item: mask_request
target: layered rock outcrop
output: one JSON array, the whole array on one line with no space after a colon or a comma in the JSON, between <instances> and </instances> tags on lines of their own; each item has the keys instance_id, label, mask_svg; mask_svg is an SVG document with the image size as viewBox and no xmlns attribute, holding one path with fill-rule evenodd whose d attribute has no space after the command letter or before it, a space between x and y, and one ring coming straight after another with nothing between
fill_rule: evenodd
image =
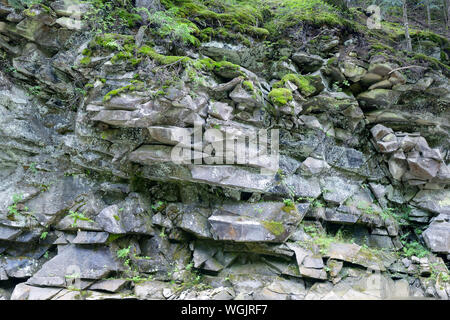
<instances>
[{"instance_id":1,"label":"layered rock outcrop","mask_svg":"<svg viewBox=\"0 0 450 320\"><path fill-rule=\"evenodd\" d=\"M147 7L148 14L141 10L135 24L119 26L114 32L93 34L89 3L70 8L65 1L47 1L49 6L37 4L26 10L15 9L4 1L0 1L0 102L0 299L388 299L414 297L450 298L448 267L450 254L449 123L450 81L445 71L428 66L404 71L395 56L386 57L370 50L356 31L345 33L341 29L313 26L302 28L303 45L292 32L282 35L291 42L267 46L259 38L265 31L253 30L247 41L217 37L194 45L181 44L176 48L149 28L146 21L163 7L154 1L136 1L136 6Z\"/></svg>"}]
</instances>

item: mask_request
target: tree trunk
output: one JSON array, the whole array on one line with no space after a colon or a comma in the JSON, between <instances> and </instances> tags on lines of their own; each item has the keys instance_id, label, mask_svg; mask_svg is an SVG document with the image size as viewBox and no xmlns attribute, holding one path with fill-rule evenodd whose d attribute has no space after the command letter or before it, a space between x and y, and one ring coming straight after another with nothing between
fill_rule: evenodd
<instances>
[{"instance_id":1,"label":"tree trunk","mask_svg":"<svg viewBox=\"0 0 450 320\"><path fill-rule=\"evenodd\" d=\"M426 4L427 16L427 24L429 29L431 29L431 19L430 4L430 0L426 0Z\"/></svg>"},{"instance_id":2,"label":"tree trunk","mask_svg":"<svg viewBox=\"0 0 450 320\"><path fill-rule=\"evenodd\" d=\"M447 25L446 23L447 30L450 29L450 0L446 0L446 7L447 11L446 9L447 14L446 12L447 20Z\"/></svg>"},{"instance_id":3,"label":"tree trunk","mask_svg":"<svg viewBox=\"0 0 450 320\"><path fill-rule=\"evenodd\" d=\"M403 0L403 21L405 29L405 36L407 44L407 51L412 51L412 45L410 36L409 32L409 28L407 12L407 5L406 0Z\"/></svg>"},{"instance_id":4,"label":"tree trunk","mask_svg":"<svg viewBox=\"0 0 450 320\"><path fill-rule=\"evenodd\" d=\"M450 4L450 0L442 0L443 6L444 23L447 29L449 29L450 20L449 17Z\"/></svg>"}]
</instances>

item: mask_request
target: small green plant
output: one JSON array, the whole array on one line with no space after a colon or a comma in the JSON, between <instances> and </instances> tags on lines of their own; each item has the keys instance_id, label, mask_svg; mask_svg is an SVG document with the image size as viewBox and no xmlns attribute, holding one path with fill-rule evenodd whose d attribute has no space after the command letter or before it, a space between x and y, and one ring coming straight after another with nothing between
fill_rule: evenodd
<instances>
[{"instance_id":1,"label":"small green plant","mask_svg":"<svg viewBox=\"0 0 450 320\"><path fill-rule=\"evenodd\" d=\"M441 272L442 273L438 273L440 274L437 276L441 278L443 282L450 282L450 275L449 273Z\"/></svg>"},{"instance_id":2,"label":"small green plant","mask_svg":"<svg viewBox=\"0 0 450 320\"><path fill-rule=\"evenodd\" d=\"M259 209L254 209L260 214L262 214L263 210L262 208L257 208Z\"/></svg>"},{"instance_id":3,"label":"small green plant","mask_svg":"<svg viewBox=\"0 0 450 320\"><path fill-rule=\"evenodd\" d=\"M152 276L151 275L147 277L143 277L139 275L137 275L131 278L127 278L127 280L133 281L133 283L137 284L141 283L145 281L150 281L152 280Z\"/></svg>"},{"instance_id":4,"label":"small green plant","mask_svg":"<svg viewBox=\"0 0 450 320\"><path fill-rule=\"evenodd\" d=\"M8 211L10 216L13 215L18 215L19 213L17 207L18 202L21 201L22 198L21 195L15 194L13 196L13 204L10 206L8 206Z\"/></svg>"},{"instance_id":5,"label":"small green plant","mask_svg":"<svg viewBox=\"0 0 450 320\"><path fill-rule=\"evenodd\" d=\"M168 236L165 234L165 228L163 227L161 232L160 232L159 236L164 239L165 238Z\"/></svg>"},{"instance_id":6,"label":"small green plant","mask_svg":"<svg viewBox=\"0 0 450 320\"><path fill-rule=\"evenodd\" d=\"M40 237L41 240L45 240L47 238L48 234L48 233L46 230L44 233L43 231Z\"/></svg>"},{"instance_id":7,"label":"small green plant","mask_svg":"<svg viewBox=\"0 0 450 320\"><path fill-rule=\"evenodd\" d=\"M277 174L281 180L283 180L287 177L286 176L281 168L279 170L278 168Z\"/></svg>"},{"instance_id":8,"label":"small green plant","mask_svg":"<svg viewBox=\"0 0 450 320\"><path fill-rule=\"evenodd\" d=\"M68 279L79 279L81 275L77 273L75 273L71 275L65 275L65 278Z\"/></svg>"},{"instance_id":9,"label":"small green plant","mask_svg":"<svg viewBox=\"0 0 450 320\"><path fill-rule=\"evenodd\" d=\"M318 200L314 200L312 204L313 206L313 207L317 208L321 208L324 207L324 204Z\"/></svg>"},{"instance_id":10,"label":"small green plant","mask_svg":"<svg viewBox=\"0 0 450 320\"><path fill-rule=\"evenodd\" d=\"M391 208L386 208L380 213L380 217L381 216L383 220L386 220L393 215L393 209Z\"/></svg>"},{"instance_id":11,"label":"small green plant","mask_svg":"<svg viewBox=\"0 0 450 320\"><path fill-rule=\"evenodd\" d=\"M14 194L12 198L13 202L13 204L7 208L8 210L8 216L17 216L23 213L27 214L28 212L28 207L24 206L22 210L19 205L19 202L23 200L23 196L20 194Z\"/></svg>"},{"instance_id":12,"label":"small green plant","mask_svg":"<svg viewBox=\"0 0 450 320\"><path fill-rule=\"evenodd\" d=\"M28 88L29 94L37 96L41 94L42 90L41 86L32 86Z\"/></svg>"},{"instance_id":13,"label":"small green plant","mask_svg":"<svg viewBox=\"0 0 450 320\"><path fill-rule=\"evenodd\" d=\"M290 199L284 199L283 202L285 206L289 207L293 207L294 205L294 201Z\"/></svg>"},{"instance_id":14,"label":"small green plant","mask_svg":"<svg viewBox=\"0 0 450 320\"><path fill-rule=\"evenodd\" d=\"M77 227L77 221L79 220L81 221L94 222L94 221L85 216L84 213L80 213L76 211L69 211L69 218L70 216L73 220L72 227Z\"/></svg>"},{"instance_id":15,"label":"small green plant","mask_svg":"<svg viewBox=\"0 0 450 320\"><path fill-rule=\"evenodd\" d=\"M400 226L409 225L409 213L411 209L407 207L398 209L391 208L387 208L380 212L380 216L385 220L391 218L395 219Z\"/></svg>"},{"instance_id":16,"label":"small green plant","mask_svg":"<svg viewBox=\"0 0 450 320\"><path fill-rule=\"evenodd\" d=\"M33 173L34 173L34 174L38 172L38 170L36 168L36 163L34 162L30 164L29 170Z\"/></svg>"},{"instance_id":17,"label":"small green plant","mask_svg":"<svg viewBox=\"0 0 450 320\"><path fill-rule=\"evenodd\" d=\"M126 248L121 249L117 250L117 257L122 260L123 260L125 266L127 266L130 270L131 272L130 261L131 261L130 258L131 245Z\"/></svg>"},{"instance_id":18,"label":"small green plant","mask_svg":"<svg viewBox=\"0 0 450 320\"><path fill-rule=\"evenodd\" d=\"M426 248L416 241L408 242L407 242L403 240L402 242L403 246L404 244L403 251L404 256L408 257L415 256L419 258L422 258L426 256L430 255L430 253Z\"/></svg>"},{"instance_id":19,"label":"small green plant","mask_svg":"<svg viewBox=\"0 0 450 320\"><path fill-rule=\"evenodd\" d=\"M191 271L192 267L193 267L193 263L192 262L190 263L187 265L186 264L185 270L190 271Z\"/></svg>"},{"instance_id":20,"label":"small green plant","mask_svg":"<svg viewBox=\"0 0 450 320\"><path fill-rule=\"evenodd\" d=\"M177 17L178 8L174 7L168 10L164 11L158 11L154 13L150 13L145 9L139 8L138 11L144 11L148 14L148 19L155 28L153 29L156 34L162 38L168 38L173 41L177 41L185 44L189 43L196 46L199 45L199 40L195 36L191 35L198 30L195 24L185 19L181 19Z\"/></svg>"},{"instance_id":21,"label":"small green plant","mask_svg":"<svg viewBox=\"0 0 450 320\"><path fill-rule=\"evenodd\" d=\"M129 246L129 247L121 249L117 251L117 257L121 259L126 258L127 258L130 252L131 248L131 246Z\"/></svg>"},{"instance_id":22,"label":"small green plant","mask_svg":"<svg viewBox=\"0 0 450 320\"><path fill-rule=\"evenodd\" d=\"M303 229L307 234L314 238L316 237L318 233L317 234L317 230L315 226L304 226Z\"/></svg>"},{"instance_id":23,"label":"small green plant","mask_svg":"<svg viewBox=\"0 0 450 320\"><path fill-rule=\"evenodd\" d=\"M158 212L164 209L166 205L166 203L162 201L157 201L156 203L151 206L151 209L156 212Z\"/></svg>"},{"instance_id":24,"label":"small green plant","mask_svg":"<svg viewBox=\"0 0 450 320\"><path fill-rule=\"evenodd\" d=\"M252 82L250 81L243 81L243 83L242 84L245 90L252 92L254 91L254 86Z\"/></svg>"}]
</instances>

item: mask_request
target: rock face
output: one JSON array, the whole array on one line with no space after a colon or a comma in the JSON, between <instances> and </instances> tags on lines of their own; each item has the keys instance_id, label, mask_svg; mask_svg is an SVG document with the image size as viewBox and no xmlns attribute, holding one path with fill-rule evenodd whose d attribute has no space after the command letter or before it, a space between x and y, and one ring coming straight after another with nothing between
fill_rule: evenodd
<instances>
[{"instance_id":1,"label":"rock face","mask_svg":"<svg viewBox=\"0 0 450 320\"><path fill-rule=\"evenodd\" d=\"M440 221L436 220L432 222L423 234L424 240L428 247L434 252L446 254L450 254L450 236L449 229L450 231L450 226L448 217L446 221Z\"/></svg>"},{"instance_id":2,"label":"rock face","mask_svg":"<svg viewBox=\"0 0 450 320\"><path fill-rule=\"evenodd\" d=\"M15 8L7 1L0 1L0 300L145 299L347 299L450 298L449 267L450 249L450 112L450 82L444 66L448 61L448 41L431 33L413 37L415 47L424 46L422 36L434 41L433 56L442 60L415 61L421 66L402 65L393 52L379 54L367 39L351 27L314 25L311 18L286 28L275 7L256 16L245 6L252 23L230 28L230 21L239 21L243 16L234 16L227 4L220 13L206 1L201 11L180 2L175 9L170 1L141 0L99 7L98 1L44 1ZM100 25L95 13L117 23ZM167 33L165 22L174 21L177 31ZM271 28L259 22L263 16Z\"/></svg>"},{"instance_id":3,"label":"rock face","mask_svg":"<svg viewBox=\"0 0 450 320\"><path fill-rule=\"evenodd\" d=\"M55 257L44 264L41 269L26 282L31 285L59 287L65 287L72 276L76 279L89 280L96 280L105 277L113 271L118 269L117 263L115 262L112 254L109 249L104 247L92 249L83 247L69 246L56 255Z\"/></svg>"},{"instance_id":4,"label":"rock face","mask_svg":"<svg viewBox=\"0 0 450 320\"><path fill-rule=\"evenodd\" d=\"M393 130L382 125L378 124L370 130L375 141L376 146L380 152L388 156L390 155L388 162L390 172L394 179L407 182L411 185L419 185L434 184L444 186L448 184L450 180L450 170L444 161L440 153L439 149L431 149L425 139L418 134L394 133Z\"/></svg>"}]
</instances>

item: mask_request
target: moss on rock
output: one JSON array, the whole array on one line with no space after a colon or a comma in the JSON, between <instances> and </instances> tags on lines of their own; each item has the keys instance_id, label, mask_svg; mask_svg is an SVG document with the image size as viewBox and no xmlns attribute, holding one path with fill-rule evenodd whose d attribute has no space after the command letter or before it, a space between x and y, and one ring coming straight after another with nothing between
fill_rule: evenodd
<instances>
[{"instance_id":1,"label":"moss on rock","mask_svg":"<svg viewBox=\"0 0 450 320\"><path fill-rule=\"evenodd\" d=\"M265 228L271 233L276 236L278 236L282 235L285 231L284 225L280 222L272 221L263 221L262 223Z\"/></svg>"},{"instance_id":2,"label":"moss on rock","mask_svg":"<svg viewBox=\"0 0 450 320\"><path fill-rule=\"evenodd\" d=\"M271 102L276 105L279 106L283 106L287 104L293 100L293 96L291 91L289 89L283 88L276 88L271 90L268 96Z\"/></svg>"},{"instance_id":3,"label":"moss on rock","mask_svg":"<svg viewBox=\"0 0 450 320\"><path fill-rule=\"evenodd\" d=\"M287 74L279 81L274 84L273 87L276 88L281 88L285 86L286 82L291 82L295 84L298 88L301 93L306 96L310 96L316 92L316 88L311 83L310 79L306 76L299 75L295 74Z\"/></svg>"},{"instance_id":4,"label":"moss on rock","mask_svg":"<svg viewBox=\"0 0 450 320\"><path fill-rule=\"evenodd\" d=\"M150 57L151 58L160 64L163 65L174 64L172 63L180 62L184 63L190 61L191 61L191 59L185 56L166 56L158 53L152 48L148 46L144 45L138 51L139 54Z\"/></svg>"}]
</instances>

